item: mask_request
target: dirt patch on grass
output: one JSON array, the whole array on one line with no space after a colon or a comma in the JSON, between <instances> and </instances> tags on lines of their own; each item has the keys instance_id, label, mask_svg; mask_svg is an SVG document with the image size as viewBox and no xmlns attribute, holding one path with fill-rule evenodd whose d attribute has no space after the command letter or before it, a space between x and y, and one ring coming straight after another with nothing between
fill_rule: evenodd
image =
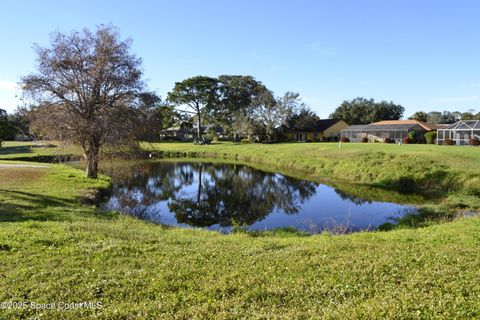
<instances>
[{"instance_id":1,"label":"dirt patch on grass","mask_svg":"<svg viewBox=\"0 0 480 320\"><path fill-rule=\"evenodd\" d=\"M48 166L44 165L39 165L21 164L0 164L0 169L4 169L19 168L48 168Z\"/></svg>"},{"instance_id":2,"label":"dirt patch on grass","mask_svg":"<svg viewBox=\"0 0 480 320\"><path fill-rule=\"evenodd\" d=\"M49 172L48 168L4 168L0 167L0 187L5 187L3 188L9 187L15 185L20 185L29 183L42 177Z\"/></svg>"}]
</instances>

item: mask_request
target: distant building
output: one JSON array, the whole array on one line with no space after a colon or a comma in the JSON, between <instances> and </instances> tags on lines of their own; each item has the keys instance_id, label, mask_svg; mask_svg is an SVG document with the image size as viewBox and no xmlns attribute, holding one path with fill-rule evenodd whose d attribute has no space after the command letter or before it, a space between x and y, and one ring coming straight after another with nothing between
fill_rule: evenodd
<instances>
[{"instance_id":1,"label":"distant building","mask_svg":"<svg viewBox=\"0 0 480 320\"><path fill-rule=\"evenodd\" d=\"M193 140L195 132L194 132L193 128L184 127L178 126L173 126L175 127L170 127L160 131L160 139L162 140L173 141L189 141Z\"/></svg>"},{"instance_id":2,"label":"distant building","mask_svg":"<svg viewBox=\"0 0 480 320\"><path fill-rule=\"evenodd\" d=\"M197 134L197 127L187 124L183 124L180 126L170 127L160 131L160 137L162 140L173 141L193 141ZM202 127L202 131L204 135L211 132L212 133L219 138L226 138L225 133L223 128L218 126L212 125L206 125Z\"/></svg>"},{"instance_id":3,"label":"distant building","mask_svg":"<svg viewBox=\"0 0 480 320\"><path fill-rule=\"evenodd\" d=\"M22 134L15 134L14 139L14 141L32 141L33 139L34 138L30 135Z\"/></svg>"},{"instance_id":4,"label":"distant building","mask_svg":"<svg viewBox=\"0 0 480 320\"><path fill-rule=\"evenodd\" d=\"M349 138L351 142L361 142L363 138L367 138L370 141L384 142L387 138L396 142L400 142L407 137L409 132L416 132L417 136L422 136L427 132L438 129L438 125L429 124L415 120L389 120L372 123L367 125L353 125L341 130L341 138Z\"/></svg>"},{"instance_id":5,"label":"distant building","mask_svg":"<svg viewBox=\"0 0 480 320\"><path fill-rule=\"evenodd\" d=\"M340 138L340 131L349 126L346 122L342 120L332 119L324 119L311 122L303 126L294 128L288 128L284 129L289 140L292 141L302 142L309 141L315 141L334 140Z\"/></svg>"},{"instance_id":6,"label":"distant building","mask_svg":"<svg viewBox=\"0 0 480 320\"><path fill-rule=\"evenodd\" d=\"M438 129L437 132L437 144L444 144L445 139L450 139L457 145L466 145L470 144L471 139L480 139L480 120L462 120L455 123Z\"/></svg>"}]
</instances>

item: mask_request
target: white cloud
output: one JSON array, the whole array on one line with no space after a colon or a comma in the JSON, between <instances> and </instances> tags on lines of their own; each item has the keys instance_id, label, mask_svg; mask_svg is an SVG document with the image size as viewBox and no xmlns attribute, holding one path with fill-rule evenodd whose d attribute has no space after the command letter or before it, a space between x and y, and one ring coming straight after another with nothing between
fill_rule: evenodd
<instances>
[{"instance_id":1,"label":"white cloud","mask_svg":"<svg viewBox=\"0 0 480 320\"><path fill-rule=\"evenodd\" d=\"M279 70L279 67L276 65L271 65L269 68L270 71L275 72Z\"/></svg>"},{"instance_id":2,"label":"white cloud","mask_svg":"<svg viewBox=\"0 0 480 320\"><path fill-rule=\"evenodd\" d=\"M318 43L311 43L307 45L307 47L310 51L323 55L335 55L336 53L334 48L328 47L323 46Z\"/></svg>"},{"instance_id":3,"label":"white cloud","mask_svg":"<svg viewBox=\"0 0 480 320\"><path fill-rule=\"evenodd\" d=\"M8 81L0 80L0 89L5 90L9 90L11 91L20 89L18 88L20 87L16 83L12 81Z\"/></svg>"},{"instance_id":4,"label":"white cloud","mask_svg":"<svg viewBox=\"0 0 480 320\"><path fill-rule=\"evenodd\" d=\"M457 87L460 88L480 88L480 82L478 82L476 83L464 84Z\"/></svg>"},{"instance_id":5,"label":"white cloud","mask_svg":"<svg viewBox=\"0 0 480 320\"><path fill-rule=\"evenodd\" d=\"M471 101L475 101L480 100L480 96L468 96L464 97L460 97L448 98L434 99L428 101L431 103L449 103L458 102Z\"/></svg>"}]
</instances>

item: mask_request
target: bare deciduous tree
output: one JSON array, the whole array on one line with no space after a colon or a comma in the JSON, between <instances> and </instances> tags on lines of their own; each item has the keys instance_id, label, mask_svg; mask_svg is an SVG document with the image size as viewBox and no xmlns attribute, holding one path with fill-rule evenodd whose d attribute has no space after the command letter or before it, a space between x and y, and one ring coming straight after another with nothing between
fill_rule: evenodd
<instances>
[{"instance_id":1,"label":"bare deciduous tree","mask_svg":"<svg viewBox=\"0 0 480 320\"><path fill-rule=\"evenodd\" d=\"M276 129L285 123L293 113L303 105L299 93L287 92L283 96L273 99L273 95L271 93L265 97L263 103L259 104L255 110L256 117L260 122L264 124L268 141L272 141L272 137Z\"/></svg>"},{"instance_id":2,"label":"bare deciduous tree","mask_svg":"<svg viewBox=\"0 0 480 320\"><path fill-rule=\"evenodd\" d=\"M66 140L81 146L87 163L86 176L92 178L97 178L99 153L102 146L106 144L116 145L131 136L136 114L133 102L144 85L141 79L142 73L140 69L141 59L130 53L131 39L121 40L117 28L101 25L93 32L87 29L67 34L57 32L52 34L50 48L35 47L39 72L23 77L21 83L24 93L34 98L40 106L34 112L32 118L34 127L46 138Z\"/></svg>"}]
</instances>

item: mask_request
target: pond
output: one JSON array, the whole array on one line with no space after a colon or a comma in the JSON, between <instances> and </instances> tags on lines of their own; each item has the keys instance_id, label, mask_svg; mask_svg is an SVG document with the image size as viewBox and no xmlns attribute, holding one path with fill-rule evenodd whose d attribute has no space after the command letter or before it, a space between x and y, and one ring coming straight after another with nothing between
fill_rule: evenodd
<instances>
[{"instance_id":1,"label":"pond","mask_svg":"<svg viewBox=\"0 0 480 320\"><path fill-rule=\"evenodd\" d=\"M405 214L414 212L415 208L397 203L368 200L349 195L339 189L323 184L294 178L277 173L265 172L248 166L235 164L218 164L199 162L185 162L161 161L159 162L141 162L131 165L111 167L106 173L113 177L114 186L112 194L108 201L101 206L105 210L114 210L160 224L183 227L198 227L225 232L231 231L232 227L241 226L248 230L268 230L285 227L292 227L298 230L314 233L325 231L341 233L363 230L372 230L387 222L393 223Z\"/></svg>"}]
</instances>

